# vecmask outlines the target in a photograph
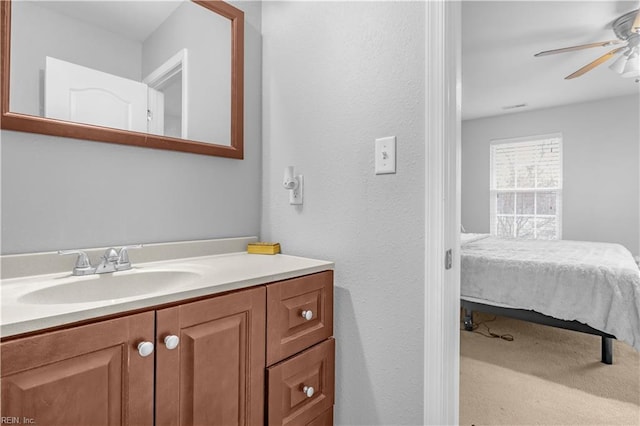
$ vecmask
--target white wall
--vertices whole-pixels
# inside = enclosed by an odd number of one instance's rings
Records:
[[[263,239],[281,242],[283,252],[335,261],[335,333],[337,340],[336,393],[335,424],[423,424],[423,419],[425,200],[425,87],[425,3],[418,2],[267,2],[263,3],[263,115]],[[397,135],[398,152],[397,175],[374,175],[374,138]],[[282,186],[284,168],[290,164],[305,177],[304,205],[300,208],[289,205],[287,192]]]
[[[252,235],[258,235],[260,230],[262,145],[261,140],[261,2],[237,2],[237,6],[245,11],[245,160],[238,160],[40,135],[2,130],[0,150],[1,164],[1,252],[5,254],[115,245]]]
[[[611,242],[623,244],[635,255],[640,254],[640,161],[640,136],[638,122],[640,103],[637,94],[586,103],[488,118],[464,121],[462,127],[462,223],[468,232],[489,232],[489,144],[491,140],[558,132],[563,134],[563,239]]]

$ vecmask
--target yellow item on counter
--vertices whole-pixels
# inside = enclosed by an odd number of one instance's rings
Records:
[[[247,252],[254,254],[271,254],[271,255],[280,253],[280,243],[264,242],[256,242],[254,243],[249,243],[247,247]]]

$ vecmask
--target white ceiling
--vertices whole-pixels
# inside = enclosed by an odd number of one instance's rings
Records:
[[[111,0],[105,1],[81,1],[75,0],[67,1],[39,0],[37,4],[62,14],[97,26],[120,35],[127,39],[142,42],[169,16],[186,0],[154,0],[120,1]]]
[[[491,1],[467,0],[462,3],[462,119],[470,119],[543,108],[629,94],[640,94],[640,85],[632,78],[622,78],[607,67],[614,61],[612,59],[580,77],[570,80],[563,78],[612,49],[614,47],[599,47],[540,57],[532,56],[541,51],[616,39],[610,25],[617,17],[640,7],[639,1]],[[505,111],[502,107],[527,103],[526,107]]]

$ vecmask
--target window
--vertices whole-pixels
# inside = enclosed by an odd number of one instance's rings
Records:
[[[490,219],[491,234],[501,237],[529,239],[561,239],[562,173],[562,136],[558,134],[542,136],[496,141],[491,142],[490,151],[491,172],[490,185],[491,210]]]

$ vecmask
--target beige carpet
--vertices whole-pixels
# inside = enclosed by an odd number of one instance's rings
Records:
[[[493,333],[513,335],[514,341],[483,337],[479,334],[461,331],[460,394],[460,425],[640,425],[640,354],[624,342],[614,341],[613,366],[600,363],[600,337],[505,318],[497,317],[495,321],[486,323]],[[476,314],[476,322],[494,318],[492,315]],[[481,326],[476,330],[487,333],[486,327]]]

